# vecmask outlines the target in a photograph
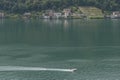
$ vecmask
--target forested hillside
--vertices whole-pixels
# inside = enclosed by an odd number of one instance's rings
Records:
[[[111,11],[120,10],[120,0],[0,0],[0,10],[3,10],[8,12],[21,13],[28,11],[40,11],[48,9],[62,10],[61,9],[73,6],[94,6],[102,9],[103,10],[107,10]]]

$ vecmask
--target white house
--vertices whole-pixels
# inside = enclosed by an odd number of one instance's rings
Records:
[[[43,13],[43,17],[44,19],[53,18],[54,14],[54,10],[46,10],[44,14]]]
[[[54,18],[58,18],[57,19],[62,17],[62,13],[57,12],[55,13],[54,14]]]
[[[30,18],[31,17],[31,13],[27,12],[26,11],[23,15],[24,18]]]
[[[68,18],[71,14],[71,9],[64,9],[63,11],[64,15],[63,16],[64,18]]]
[[[49,15],[44,13],[43,15],[42,15],[44,19],[49,19],[51,17]]]
[[[120,18],[120,11],[116,11],[112,13],[111,18]]]
[[[116,17],[120,17],[120,12],[118,11],[114,12],[113,11],[113,15]]]

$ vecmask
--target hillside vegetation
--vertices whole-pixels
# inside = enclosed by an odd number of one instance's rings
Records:
[[[0,0],[0,10],[3,11],[15,13],[23,13],[27,11],[40,11],[48,9],[61,10],[64,8],[72,7],[73,6],[77,7],[78,6],[94,6],[99,8],[103,10],[112,11],[120,10],[120,0]]]

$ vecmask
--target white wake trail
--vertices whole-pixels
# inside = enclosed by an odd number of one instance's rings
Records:
[[[29,67],[15,66],[0,66],[0,71],[54,71],[67,72],[73,72],[77,70],[78,69],[63,69],[51,68],[47,68],[33,67]]]

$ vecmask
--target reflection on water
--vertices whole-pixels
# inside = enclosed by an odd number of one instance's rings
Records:
[[[64,27],[68,27],[68,21],[66,20],[64,20]]]
[[[120,37],[119,24],[120,26],[119,20],[82,20],[76,19],[78,20],[46,20],[48,19],[42,20],[25,20],[17,19],[19,20],[3,19],[5,20],[0,20],[0,66],[18,66],[35,67],[56,68],[61,68],[66,69],[77,68],[78,70],[74,73],[55,72],[33,71],[24,71],[16,72],[18,71],[4,72],[0,72],[0,80],[119,80],[120,70],[119,71],[120,65],[120,59],[119,61],[120,55]]]
[[[3,24],[4,23],[4,19],[0,19],[0,24]]]

